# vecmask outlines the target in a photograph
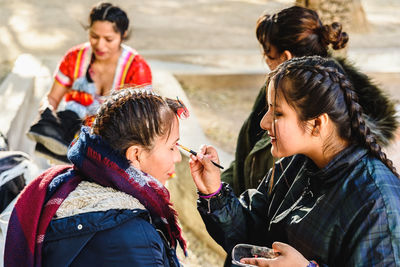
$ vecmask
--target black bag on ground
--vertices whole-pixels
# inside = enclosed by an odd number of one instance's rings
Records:
[[[0,214],[9,204],[22,190],[26,186],[25,175],[27,175],[29,165],[29,156],[23,152],[15,151],[0,151]]]

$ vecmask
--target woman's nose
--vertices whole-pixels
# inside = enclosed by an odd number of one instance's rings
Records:
[[[260,122],[260,126],[263,130],[267,130],[267,131],[271,129],[271,122],[269,117],[269,112],[266,112],[263,117],[261,121]]]
[[[105,43],[105,40],[103,38],[99,38],[96,43],[96,47],[97,49],[102,50],[103,47]]]

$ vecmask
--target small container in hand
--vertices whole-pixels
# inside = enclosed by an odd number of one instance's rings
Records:
[[[266,247],[257,246],[248,244],[238,244],[233,248],[232,253],[232,263],[239,266],[246,266],[251,267],[256,265],[245,264],[240,262],[240,259],[245,258],[267,258],[269,259],[277,257],[278,255],[273,249]]]

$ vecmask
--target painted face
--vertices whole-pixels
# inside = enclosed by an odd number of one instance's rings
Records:
[[[268,53],[265,55],[266,61],[267,64],[270,70],[273,71],[279,65],[283,62],[285,61],[281,56],[278,51],[276,47],[273,45],[271,45],[270,44]]]
[[[179,123],[177,118],[175,118],[169,135],[169,137],[167,133],[163,136],[156,138],[154,146],[152,150],[148,151],[144,150],[140,157],[140,169],[144,172],[148,173],[159,181],[160,181],[164,186],[166,182],[175,171],[175,163],[180,162],[182,158],[179,150],[176,144],[178,142],[180,134],[179,133]]]
[[[116,55],[119,51],[122,40],[120,33],[115,31],[112,23],[108,21],[95,21],[90,28],[89,33],[89,40],[92,48],[95,55],[96,59],[102,60],[106,60],[111,58]]]
[[[267,131],[271,139],[272,146],[271,153],[274,157],[284,157],[296,154],[306,154],[309,142],[308,138],[309,136],[305,130],[301,126],[296,111],[290,106],[288,104],[282,95],[278,93],[275,99],[275,89],[272,81],[269,83],[267,95],[269,106],[267,112],[262,119],[260,123],[261,128]]]

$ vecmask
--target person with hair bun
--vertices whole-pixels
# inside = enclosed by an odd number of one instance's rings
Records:
[[[345,47],[349,39],[348,33],[342,31],[341,23],[335,22],[329,25],[324,25],[315,11],[302,7],[294,6],[282,10],[272,15],[264,14],[257,20],[256,35],[263,50],[264,57],[269,68],[273,70],[280,64],[290,59],[297,57],[317,55],[323,57],[330,57],[329,48],[337,50]],[[249,188],[256,188],[268,171],[274,163],[274,159],[270,153],[271,141],[269,137],[260,127],[260,122],[266,110],[266,89],[264,85],[256,99],[251,113],[244,123],[239,133],[236,149],[235,159],[227,170],[222,175],[222,180],[230,184],[237,196]],[[366,76],[342,58],[335,58],[352,82],[365,111],[364,118],[368,126],[375,135],[378,142],[382,145],[387,145],[394,137],[397,126],[395,105],[385,93],[379,88]]]
[[[36,142],[36,151],[46,157],[64,162],[68,162],[66,155],[68,147],[80,128],[82,122],[88,125],[92,122],[94,115],[106,96],[125,85],[138,86],[147,85],[151,86],[152,80],[151,70],[145,60],[132,48],[121,43],[128,38],[129,26],[129,19],[125,11],[110,3],[100,3],[92,7],[89,16],[88,34],[89,41],[71,48],[62,58],[54,75],[54,82],[49,92],[45,98],[40,109],[40,117],[31,127],[27,134],[30,139]],[[65,102],[65,107],[58,111],[59,105],[63,98]]]
[[[60,165],[50,168],[30,183],[20,195],[11,214],[5,246],[4,267],[19,266],[181,266],[175,253],[179,244],[186,255],[186,243],[182,236],[176,213],[172,206],[168,189],[165,186],[166,181],[175,175],[175,163],[182,161],[177,145],[179,138],[179,116],[188,116],[187,110],[181,101],[162,97],[147,89],[126,88],[115,92],[102,104],[91,127],[83,126],[78,139],[73,142],[68,152],[68,157],[73,165]]]
[[[235,245],[243,243],[273,248],[275,254],[269,259],[262,256],[241,259],[240,263],[261,266],[313,267],[318,266],[400,266],[400,176],[382,149],[376,137],[366,123],[364,109],[350,80],[337,62],[332,59],[315,56],[292,58],[281,64],[271,73],[267,82],[267,110],[262,119],[260,125],[271,139],[271,154],[280,159],[269,171],[257,189],[249,189],[237,198],[228,184],[221,183],[220,172],[210,161],[219,162],[215,148],[203,145],[196,156],[191,156],[190,164],[191,172],[199,193],[198,209],[211,236],[229,253]]]

